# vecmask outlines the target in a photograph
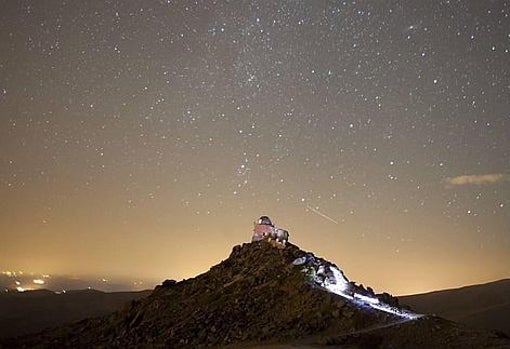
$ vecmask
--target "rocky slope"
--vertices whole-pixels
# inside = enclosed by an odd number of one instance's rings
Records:
[[[229,257],[205,273],[194,278],[180,282],[166,281],[155,289],[149,297],[133,301],[122,310],[101,318],[85,320],[70,326],[42,333],[26,338],[18,338],[2,343],[8,347],[67,347],[78,348],[99,347],[138,348],[143,347],[192,348],[210,346],[219,347],[243,343],[294,342],[300,338],[311,338],[324,345],[337,345],[355,348],[423,348],[456,347],[461,348],[510,347],[510,340],[487,332],[475,332],[439,318],[427,317],[411,320],[363,306],[313,286],[301,267],[292,264],[296,259],[308,254],[290,243],[285,249],[276,248],[265,241],[235,246]],[[396,300],[384,294],[385,299],[396,304]]]

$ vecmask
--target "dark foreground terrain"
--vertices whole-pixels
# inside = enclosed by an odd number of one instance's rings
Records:
[[[65,293],[59,294],[46,290],[37,291],[0,293],[0,338],[16,336],[41,331],[46,328],[59,326],[92,317],[107,315],[119,309],[127,302],[147,296],[151,291],[131,292],[121,292],[109,293],[93,290],[69,291]]]
[[[9,339],[2,342],[3,347],[86,348],[191,348],[206,347],[245,348],[314,348],[326,346],[334,348],[510,348],[510,340],[502,334],[472,329],[438,317],[426,316],[414,320],[410,320],[357,304],[315,286],[300,266],[292,265],[296,258],[304,256],[308,254],[290,243],[284,250],[265,242],[257,242],[235,247],[229,257],[203,274],[183,282],[166,281],[148,296],[131,302],[122,309],[106,316],[83,320],[74,324],[28,336]],[[398,304],[390,295],[381,294],[386,301]]]

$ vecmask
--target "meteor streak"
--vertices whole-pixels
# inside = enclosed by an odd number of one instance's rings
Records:
[[[340,224],[337,221],[323,213],[307,204],[306,207],[307,208],[311,211],[324,218],[336,224]]]

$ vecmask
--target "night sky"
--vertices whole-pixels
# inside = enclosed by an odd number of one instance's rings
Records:
[[[250,241],[253,221],[263,214],[269,215],[277,225],[290,231],[290,241],[337,264],[350,279],[395,294],[413,293],[510,277],[510,1],[430,1],[412,0],[362,1],[285,0],[281,1],[52,1],[0,0],[0,269],[75,274],[154,277],[159,280],[190,278],[226,258],[234,245]]]

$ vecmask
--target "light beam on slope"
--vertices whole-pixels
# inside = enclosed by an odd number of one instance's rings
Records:
[[[371,297],[357,293],[349,293],[348,288],[349,284],[343,275],[341,271],[336,268],[331,266],[330,269],[333,273],[335,283],[332,283],[326,280],[321,284],[323,288],[330,292],[355,302],[361,305],[365,305],[377,310],[392,314],[409,320],[413,320],[422,316],[421,314],[417,314],[382,303],[377,297]]]

